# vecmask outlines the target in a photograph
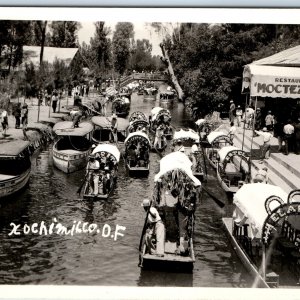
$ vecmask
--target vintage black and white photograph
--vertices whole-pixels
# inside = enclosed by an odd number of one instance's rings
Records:
[[[57,18],[42,17],[17,19],[11,16],[0,20],[0,285],[92,286],[234,288],[300,288],[300,25],[287,23],[247,22],[193,21],[142,19],[128,18],[126,8],[118,20],[99,13],[99,19]]]

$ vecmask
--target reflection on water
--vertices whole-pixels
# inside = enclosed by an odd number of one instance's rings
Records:
[[[51,145],[33,157],[31,178],[27,188],[18,195],[10,202],[3,204],[0,210],[0,284],[65,284],[88,285],[157,286],[189,286],[216,287],[251,286],[251,282],[233,251],[222,227],[221,218],[232,210],[230,205],[221,210],[205,193],[197,209],[194,242],[196,260],[193,274],[182,274],[141,270],[138,266],[140,236],[144,222],[145,214],[141,206],[142,199],[152,195],[153,177],[158,172],[160,156],[156,153],[149,154],[151,162],[149,176],[144,178],[129,177],[125,169],[124,162],[120,160],[118,183],[113,195],[108,201],[82,201],[76,193],[84,176],[84,170],[67,175],[53,167]],[[23,226],[43,222],[49,226],[55,220],[70,228],[77,222],[98,224],[99,232],[76,234],[70,236],[53,234],[41,235],[33,233],[9,236],[13,223]],[[184,127],[193,127],[193,122],[185,111],[183,105],[175,102],[171,109],[173,126],[177,128]],[[134,94],[132,98],[131,112],[138,110],[148,114],[153,106],[158,105],[158,101],[144,101],[142,96]],[[217,185],[214,171],[210,170],[207,188],[226,203],[226,196]],[[114,234],[117,226],[126,227],[125,231],[114,240]],[[103,236],[102,231],[105,226],[111,230],[110,236]]]

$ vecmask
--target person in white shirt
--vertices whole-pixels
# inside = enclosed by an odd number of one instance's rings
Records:
[[[1,115],[1,122],[3,130],[3,137],[5,137],[7,129],[8,129],[8,114],[6,110],[4,109],[3,108]]]
[[[271,138],[274,136],[269,132],[268,132],[266,127],[264,127],[262,131],[259,131],[255,130],[255,133],[263,137],[263,143],[261,147],[261,159],[260,163],[264,162],[263,161],[263,159],[268,159],[270,155],[270,144]]]
[[[100,164],[98,160],[96,159],[95,154],[91,154],[89,157],[89,161],[87,165],[88,179],[89,184],[90,182],[91,194],[97,196],[99,192],[99,174]],[[93,185],[93,189],[92,187]]]
[[[238,105],[236,110],[236,114],[237,122],[238,127],[240,127],[241,119],[243,114],[243,110],[241,109],[240,105]]]
[[[284,137],[283,139],[285,143],[285,150],[284,154],[287,155],[291,149],[290,149],[293,142],[294,131],[294,127],[295,126],[291,125],[291,120],[289,119],[287,123],[283,128]]]
[[[231,141],[232,143],[233,141],[233,139],[235,135],[237,130],[235,126],[234,127],[234,122],[231,122],[230,125],[231,126],[229,130],[228,135]]]

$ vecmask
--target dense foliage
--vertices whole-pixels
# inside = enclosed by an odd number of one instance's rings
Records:
[[[195,117],[199,117],[218,109],[222,106],[227,107],[230,99],[234,99],[236,103],[245,103],[241,94],[241,89],[243,66],[253,61],[299,44],[300,40],[300,26],[277,25],[215,24],[193,24],[183,23],[178,29],[173,32],[172,36],[166,38],[164,42],[176,75],[185,94],[187,102],[189,102],[195,113]]]

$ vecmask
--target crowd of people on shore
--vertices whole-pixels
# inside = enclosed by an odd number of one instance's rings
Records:
[[[240,105],[236,106],[233,100],[230,100],[229,117],[231,127],[229,133],[230,138],[233,139],[237,129],[236,126],[240,128],[242,121],[246,130],[253,130],[253,137],[262,136],[263,138],[263,144],[261,148],[261,159],[269,158],[270,146],[270,142],[273,136],[278,139],[278,151],[287,155],[291,152],[300,155],[300,116],[296,119],[294,121],[290,118],[285,121],[281,120],[280,116],[275,116],[270,109],[263,117],[262,109],[258,106],[256,109],[252,106],[247,106],[244,112]]]

